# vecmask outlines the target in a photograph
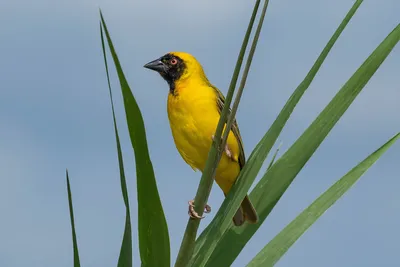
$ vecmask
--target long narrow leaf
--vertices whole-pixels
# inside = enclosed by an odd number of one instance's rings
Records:
[[[120,177],[121,189],[126,210],[125,219],[125,226],[122,244],[118,261],[118,267],[132,267],[132,263],[133,259],[132,256],[132,239],[131,226],[130,213],[129,200],[124,170],[124,166],[121,148],[119,136],[116,121],[111,87],[108,68],[107,60],[104,41],[103,32],[100,24],[100,30],[102,46],[107,78],[110,99],[112,112],[114,131],[116,139],[117,150],[119,166],[120,173]]]
[[[277,235],[251,260],[247,266],[250,267],[272,267],[313,223],[345,193],[354,185],[357,181],[386,151],[389,147],[393,145],[400,136],[400,132],[386,143],[356,166],[326,191],[300,214]]]
[[[217,127],[214,140],[211,148],[208,154],[208,158],[196,194],[195,200],[197,213],[201,216],[202,214],[213,184],[216,167],[220,159],[221,153],[220,148],[224,146],[224,142],[226,142],[227,138],[226,133],[221,144],[216,142],[221,139],[223,129],[226,119],[228,116],[230,104],[233,96],[243,60],[255,19],[259,8],[260,0],[256,0],[249,23],[245,34],[232,77],[221,115]],[[175,267],[186,267],[192,256],[195,244],[195,241],[200,221],[192,219],[189,219],[180,248],[175,265]],[[234,114],[230,114],[228,120],[231,124],[234,118]],[[229,132],[230,126],[226,125],[225,133]]]
[[[206,247],[209,245],[204,245],[206,241],[211,242],[210,238],[215,242],[219,242],[206,266],[229,266],[233,262],[249,239],[243,238],[238,239],[237,237],[243,229],[247,229],[247,227],[258,227],[261,223],[254,226],[247,225],[237,228],[231,225],[220,241],[217,237],[213,239],[214,233],[210,233],[210,229],[219,227],[222,222],[219,220],[228,214],[227,202],[231,200],[233,194],[235,195],[236,201],[241,199],[250,187],[262,166],[271,149],[297,104],[309,86],[338,38],[362,2],[362,0],[358,0],[349,11],[348,13],[323,50],[318,58],[305,78],[296,89],[291,96],[268,131],[257,145],[239,176],[238,180],[220,209],[225,211],[218,212],[214,219],[202,234],[196,242],[195,255],[198,255],[201,247]],[[256,206],[256,210],[260,213],[257,203],[250,195],[251,200]],[[228,207],[230,213],[235,210],[234,203]],[[240,194],[235,193],[240,190]],[[225,219],[225,223],[229,224]]]
[[[231,229],[220,244],[223,245],[229,244],[229,253],[225,252],[223,256],[216,254],[211,266],[230,266],[226,263],[232,262],[269,214],[286,190],[290,184],[313,154],[331,130],[358,95],[400,39],[400,23],[374,51],[346,83],[327,106],[294,144],[289,149],[267,172],[256,186],[250,195],[252,200],[255,205],[260,217],[260,224],[254,225],[249,225],[236,229]],[[217,253],[222,253],[220,249]]]
[[[240,101],[241,95],[245,86],[247,78],[259,38],[264,21],[267,9],[269,2],[268,0],[264,0],[264,2],[255,34],[252,43],[243,73],[237,95],[234,104],[232,108],[232,112],[227,124],[228,129],[229,129]],[[247,191],[242,190],[241,195],[237,196],[235,200],[231,202],[230,213],[224,215],[224,223],[216,221],[214,224],[214,229],[210,227],[210,233],[213,240],[218,240],[218,238],[222,236],[228,227],[234,214],[239,207]],[[210,240],[207,247],[202,246],[203,251],[195,254],[191,261],[191,265],[198,266],[204,266],[211,255],[216,243]],[[225,132],[223,140],[227,140],[228,132]],[[223,141],[222,145],[225,146],[224,141]],[[232,192],[228,196],[230,195],[232,199]],[[237,178],[240,179],[240,176]],[[246,170],[246,163],[245,168]]]
[[[75,226],[74,220],[74,216],[72,200],[72,196],[71,192],[70,183],[69,179],[68,170],[66,170],[66,177],[67,185],[68,199],[70,216],[71,226],[73,242],[73,247],[74,263],[74,267],[80,267],[80,263],[78,247],[77,242]]]
[[[275,162],[275,160],[279,152],[280,148],[282,144],[281,142],[278,147],[273,155],[273,156],[267,168],[267,170],[269,170]]]
[[[137,181],[138,209],[139,235],[139,242],[140,254],[142,265],[151,267],[156,266],[164,267],[170,266],[170,245],[167,225],[163,209],[161,203],[157,187],[153,168],[148,151],[144,122],[140,110],[128,84],[111,40],[104,18],[100,11],[102,26],[103,26],[111,54],[113,58],[119,79],[123,98],[127,123],[131,142],[134,150],[136,167]]]

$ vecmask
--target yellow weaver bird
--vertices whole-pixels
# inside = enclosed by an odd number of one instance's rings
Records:
[[[148,63],[143,67],[156,71],[167,81],[169,89],[167,108],[170,125],[175,144],[184,161],[195,170],[204,170],[205,165],[215,132],[224,104],[224,95],[209,82],[200,63],[192,55],[182,52],[172,52]],[[245,163],[245,156],[242,142],[237,122],[235,121],[229,134],[226,146],[216,172],[215,180],[226,196],[234,183]],[[233,218],[233,223],[237,226],[241,226],[246,220],[250,223],[257,223],[258,217],[255,210],[247,195],[243,200],[240,207]],[[189,215],[193,218],[202,218],[193,210],[194,204],[192,199],[189,203]],[[210,212],[210,208],[207,204],[205,212]]]

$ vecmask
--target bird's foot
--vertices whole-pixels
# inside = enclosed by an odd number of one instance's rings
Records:
[[[188,203],[189,205],[189,209],[188,213],[191,218],[200,219],[204,218],[204,216],[200,216],[194,209],[195,205],[194,204],[194,200],[190,200]],[[207,203],[205,207],[204,213],[209,213],[211,212],[211,208]]]
[[[225,146],[225,151],[226,155],[230,158],[232,158],[232,153],[229,148],[227,143]],[[214,140],[214,135],[212,135],[212,140]]]

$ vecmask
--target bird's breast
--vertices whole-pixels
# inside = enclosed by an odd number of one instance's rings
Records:
[[[186,92],[182,89],[177,95],[169,94],[167,107],[171,130],[178,151],[187,163],[196,169],[203,170],[212,141],[212,136],[214,133],[220,116],[217,108],[216,97],[212,91],[193,89],[185,88]]]

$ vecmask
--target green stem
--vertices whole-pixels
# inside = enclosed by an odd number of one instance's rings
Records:
[[[257,45],[265,17],[269,1],[270,0],[265,0],[255,34],[252,43],[246,63],[245,68],[243,72],[241,81],[239,86],[237,95],[234,103],[232,107],[232,110],[227,123],[227,129],[231,129],[230,128],[234,120],[234,117],[238,107],[242,93],[246,83],[251,64]],[[193,259],[195,262],[194,266],[205,266],[201,264],[205,264],[210,256],[212,251],[208,251],[207,255],[207,259],[204,258],[200,260],[197,258]],[[229,130],[224,132],[224,137],[222,141],[222,147],[224,147],[229,133]],[[238,206],[241,205],[239,201]],[[243,196],[244,197],[245,193]]]
[[[215,137],[208,155],[205,168],[203,172],[195,198],[196,207],[195,208],[196,212],[201,216],[202,215],[212,187],[217,166],[219,162],[221,154],[222,143],[226,142],[226,140],[221,141],[222,132],[229,112],[229,108],[232,100],[244,56],[256,16],[260,2],[260,0],[257,0],[255,4],[251,18],[246,32],[236,64],[229,88],[225,101],[224,107],[221,113],[220,119],[216,130]],[[200,220],[190,218],[187,225],[175,265],[175,267],[186,267],[192,256]],[[233,121],[233,117],[231,113],[228,120]],[[225,132],[229,133],[230,129],[227,126]]]
[[[269,0],[266,0],[263,7],[259,22],[257,26],[256,32],[250,49],[247,61],[245,67],[235,100],[234,105],[233,103],[231,114],[227,122],[227,129],[231,129],[234,119],[242,94],[243,90],[245,86],[250,68],[252,61],[257,45],[259,37],[262,27],[266,12],[268,6]],[[228,131],[224,131],[223,141],[221,147],[225,147],[225,144],[229,134],[230,130]]]

